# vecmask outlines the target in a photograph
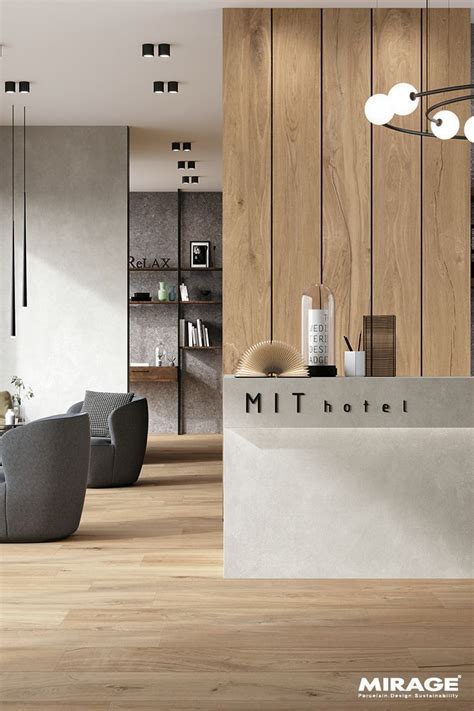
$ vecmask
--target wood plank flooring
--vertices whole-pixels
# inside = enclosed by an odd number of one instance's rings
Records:
[[[219,437],[152,437],[143,473],[135,488],[88,491],[80,531],[69,540],[49,544],[1,546],[1,598],[0,709],[4,710],[107,711],[150,709],[181,711],[305,710],[352,711],[356,709],[470,710],[474,709],[472,636],[473,585],[466,581],[323,581],[243,581],[222,579],[222,463]],[[462,675],[460,700],[366,701],[356,699],[360,676],[393,675],[403,676]]]

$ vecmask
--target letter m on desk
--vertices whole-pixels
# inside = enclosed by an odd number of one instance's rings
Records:
[[[259,393],[253,397],[248,393],[246,393],[246,414],[250,413],[251,406],[257,407],[257,413],[261,414],[261,394]]]

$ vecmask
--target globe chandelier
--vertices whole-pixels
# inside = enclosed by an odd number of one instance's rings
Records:
[[[364,110],[367,120],[372,124],[382,126],[398,132],[425,137],[434,137],[444,140],[454,139],[459,140],[467,140],[474,144],[474,116],[469,117],[463,126],[463,134],[459,133],[460,127],[460,121],[455,111],[443,108],[458,103],[474,100],[474,83],[468,84],[436,88],[423,91],[419,91],[409,83],[402,82],[394,85],[387,94],[377,93],[367,99]],[[452,92],[454,96],[432,104],[427,107],[425,114],[430,130],[416,130],[403,128],[391,123],[394,116],[406,116],[411,114],[418,108],[421,97],[429,97]],[[427,20],[426,27],[427,39],[426,45],[428,54],[429,2],[426,2]],[[467,91],[471,93],[458,95]]]

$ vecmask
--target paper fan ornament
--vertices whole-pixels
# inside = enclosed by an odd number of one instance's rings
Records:
[[[256,344],[249,348],[241,357],[235,370],[235,375],[241,377],[308,377],[308,371],[300,354],[295,348],[281,341],[264,341]]]

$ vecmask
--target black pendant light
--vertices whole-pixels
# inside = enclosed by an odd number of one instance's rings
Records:
[[[142,44],[142,57],[154,57],[154,45],[151,43],[146,43]]]
[[[11,121],[11,217],[12,221],[11,238],[12,257],[11,262],[11,328],[10,333],[11,337],[16,337],[16,296],[15,273],[15,183],[15,135],[15,120],[14,107],[12,104]]]
[[[168,84],[168,93],[178,93],[178,82],[176,81],[169,81]]]
[[[23,307],[27,307],[27,226],[27,203],[26,180],[26,107],[24,107],[23,124],[23,281],[22,304]]]
[[[13,81],[5,81],[5,93],[15,93],[16,91],[16,83]]]
[[[30,93],[30,82],[28,81],[20,81],[19,84],[19,93]]]
[[[158,46],[158,55],[159,57],[168,58],[170,57],[170,44],[164,43],[160,43]]]

